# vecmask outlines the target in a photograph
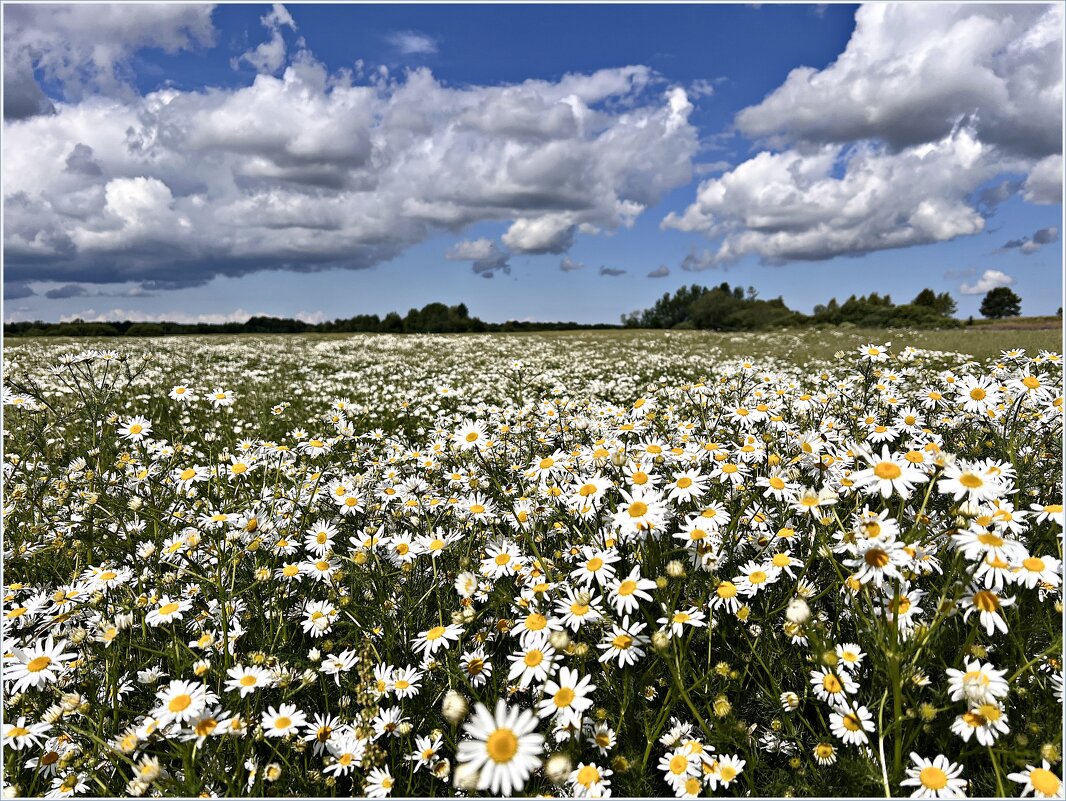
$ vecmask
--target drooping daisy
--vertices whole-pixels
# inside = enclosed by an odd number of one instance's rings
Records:
[[[395,781],[388,766],[381,768],[375,768],[370,771],[366,778],[364,789],[368,798],[384,798],[390,795],[394,787]]]
[[[983,663],[978,660],[971,661],[967,660],[962,671],[950,668],[946,670],[949,681],[950,697],[952,701],[967,700],[973,704],[993,702],[1006,697],[1009,692],[1009,686],[1005,678],[1007,670],[995,670],[991,663]]]

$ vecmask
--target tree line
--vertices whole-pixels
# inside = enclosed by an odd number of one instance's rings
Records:
[[[726,281],[710,288],[694,284],[663,295],[652,307],[622,316],[623,325],[630,328],[693,329],[728,331],[750,331],[793,326],[850,324],[860,327],[950,328],[964,325],[952,316],[957,310],[957,303],[948,292],[937,293],[927,287],[908,303],[896,305],[888,294],[852,295],[842,302],[832,297],[827,303],[816,305],[810,315],[787,308],[782,297],[762,300],[754,288],[731,287]],[[1002,287],[989,292],[981,306],[981,314],[992,318],[1020,315],[1020,299],[1008,288]]]
[[[466,304],[448,305],[436,301],[419,309],[411,308],[405,316],[393,311],[380,318],[377,314],[361,315],[319,323],[309,323],[298,319],[255,316],[244,322],[211,323],[141,322],[126,321],[94,322],[79,320],[57,323],[38,321],[5,323],[4,330],[5,336],[47,336],[148,337],[172,335],[321,333],[456,333],[511,332],[615,328],[620,326],[605,324],[579,324],[575,322],[545,322],[509,321],[502,323],[488,323],[470,315]]]
[[[110,322],[11,322],[4,325],[5,336],[46,336],[149,337],[169,335],[320,333],[473,333],[632,328],[752,331],[783,327],[850,324],[861,327],[949,328],[964,325],[952,316],[958,307],[949,293],[923,289],[911,302],[896,306],[888,294],[852,295],[840,303],[835,298],[814,307],[810,316],[788,308],[781,297],[762,300],[754,288],[732,287],[726,282],[711,288],[694,284],[663,295],[651,308],[622,315],[622,325],[513,321],[490,324],[470,315],[466,304],[448,305],[437,302],[410,311],[404,316],[392,311],[383,317],[371,314],[313,324],[298,319],[255,316],[242,323]],[[1020,315],[1020,298],[1006,286],[990,290],[981,304],[980,313],[992,319]]]

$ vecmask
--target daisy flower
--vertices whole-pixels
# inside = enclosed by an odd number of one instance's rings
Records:
[[[583,712],[592,706],[592,699],[588,697],[596,688],[589,676],[582,677],[578,672],[567,667],[562,667],[556,680],[549,679],[544,685],[543,689],[545,697],[538,705],[538,714],[543,718],[555,715],[579,724]]]
[[[226,691],[239,691],[241,699],[259,689],[270,687],[275,683],[270,672],[262,668],[256,667],[244,667],[239,665],[227,669],[227,674],[230,678],[225,685]]]
[[[948,686],[952,701],[961,701],[965,699],[974,704],[983,704],[1005,698],[1011,687],[1005,681],[1006,670],[996,670],[990,662],[972,661],[966,660],[962,670],[948,669]]]
[[[839,705],[845,703],[847,696],[858,691],[858,685],[851,677],[848,672],[837,672],[830,669],[812,671],[810,681],[816,695],[821,700],[831,704]]]
[[[615,574],[614,564],[620,560],[620,556],[612,549],[599,550],[585,545],[582,549],[583,560],[581,564],[570,573],[571,577],[587,586],[594,581],[602,586],[612,579]]]
[[[830,714],[830,727],[833,734],[847,744],[860,745],[866,745],[869,741],[867,734],[874,731],[875,727],[872,721],[872,715],[864,705],[853,708],[843,706]]]
[[[706,614],[694,607],[690,607],[684,610],[678,610],[667,616],[657,619],[658,625],[668,629],[672,636],[683,636],[685,625],[695,628],[704,627],[706,623]]]
[[[5,659],[4,680],[12,683],[8,688],[9,693],[14,694],[29,688],[39,688],[56,681],[64,668],[63,663],[75,659],[78,654],[64,651],[68,644],[63,641],[55,642],[51,635],[27,648],[11,648],[12,659]]]
[[[542,682],[548,678],[554,671],[555,650],[548,645],[547,638],[543,636],[529,638],[521,651],[508,657],[511,662],[511,666],[508,675],[508,681],[518,680],[520,687],[525,688],[533,681]]]
[[[912,752],[910,758],[914,764],[906,770],[907,777],[900,782],[902,787],[913,786],[917,788],[911,795],[912,798],[966,798],[967,781],[961,777],[962,766],[952,762],[942,754],[930,760]]]
[[[29,746],[39,746],[42,740],[52,728],[47,722],[27,723],[25,716],[19,716],[14,723],[4,723],[2,741],[5,748],[12,748],[17,751]]]
[[[277,709],[271,705],[263,716],[262,721],[263,732],[268,737],[279,738],[298,733],[298,729],[304,726],[307,722],[305,713],[299,710],[295,705],[282,703]]]
[[[629,616],[625,616],[621,625],[612,622],[612,632],[604,634],[604,639],[597,647],[605,652],[598,658],[602,664],[617,658],[619,667],[624,667],[630,664],[635,664],[644,654],[642,646],[649,642],[649,638],[638,633],[646,628],[646,624],[637,622],[631,624]]]
[[[614,771],[599,766],[594,763],[579,762],[577,769],[573,770],[568,777],[574,797],[597,798],[609,797],[610,777]]]
[[[1023,797],[1033,794],[1036,798],[1062,798],[1062,781],[1051,769],[1051,765],[1047,760],[1043,760],[1041,768],[1027,765],[1025,771],[1008,774],[1008,779],[1024,785],[1021,793]]]
[[[473,716],[464,726],[464,733],[469,737],[458,744],[457,761],[461,765],[478,772],[477,790],[488,790],[494,795],[509,796],[523,788],[532,771],[540,766],[544,738],[535,732],[538,719],[531,711],[509,706],[502,700],[498,700],[493,713],[481,703],[477,704]]]
[[[141,416],[136,416],[129,418],[118,426],[118,432],[119,436],[130,441],[139,442],[148,436],[151,432],[152,428],[152,424],[148,419]]]
[[[432,655],[441,648],[448,649],[451,643],[459,639],[463,631],[462,625],[450,624],[446,626],[435,626],[426,631],[422,632],[411,642],[416,653],[420,653],[427,657]]]
[[[367,797],[372,798],[383,798],[388,797],[391,793],[395,783],[388,766],[381,768],[375,768],[370,771],[366,778],[364,789]]]
[[[353,734],[344,734],[335,737],[331,737],[326,747],[334,760],[323,769],[323,773],[345,776],[361,765],[367,742],[358,738]]]
[[[912,464],[903,457],[893,454],[885,444],[879,457],[871,451],[861,452],[862,456],[871,464],[870,468],[858,471],[852,474],[851,479],[856,488],[864,489],[868,494],[880,494],[884,499],[896,494],[905,499],[909,498],[915,485],[927,482],[928,478],[923,472],[914,468]]]
[[[992,636],[997,629],[1005,635],[1008,631],[1006,623],[1001,614],[1002,609],[1013,604],[1016,599],[1002,596],[991,590],[982,589],[973,584],[968,593],[961,599],[961,604],[964,609],[964,621],[967,621],[974,612],[978,613],[980,625],[983,626],[988,636]]]
[[[655,581],[641,578],[639,567],[634,567],[625,579],[616,579],[610,583],[608,596],[619,615],[630,614],[636,611],[639,605],[637,598],[652,601],[652,597],[644,590],[655,589],[656,585]]]
[[[177,680],[171,682],[167,687],[158,691],[156,697],[161,703],[152,713],[161,728],[172,722],[183,723],[201,716],[208,704],[219,700],[203,683]]]

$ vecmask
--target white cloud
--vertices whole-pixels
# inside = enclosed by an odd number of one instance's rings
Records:
[[[670,273],[669,267],[664,264],[653,270],[648,273],[646,277],[653,278],[660,278],[668,276]]]
[[[386,38],[388,43],[403,55],[420,55],[436,53],[438,48],[435,39],[427,35],[414,31],[400,31],[389,34]]]
[[[722,238],[716,249],[690,254],[681,267],[695,271],[730,263],[750,254],[767,263],[822,259],[944,241],[981,232],[994,207],[987,183],[1008,173],[1029,173],[1024,197],[1040,203],[1061,200],[1062,73],[1062,6],[910,4],[867,4],[856,13],[856,28],[844,52],[826,69],[798,68],[762,102],[737,114],[736,127],[748,136],[761,137],[767,148],[741,164],[700,184],[694,204],[663,219],[663,226]],[[1002,181],[996,189],[1009,196],[1022,188],[1018,181]]]
[[[966,295],[973,295],[984,294],[995,288],[1009,286],[1014,283],[1014,278],[998,270],[990,269],[984,271],[979,280],[973,284],[963,283],[959,289],[960,293]]]
[[[1030,171],[1023,188],[1023,197],[1030,202],[1040,204],[1054,204],[1061,203],[1063,198],[1063,178],[1064,164],[1062,155],[1053,155],[1045,158],[1035,164]]]
[[[586,268],[585,264],[572,259],[568,257],[563,257],[560,263],[560,270],[564,272],[573,272]]]
[[[985,154],[982,145],[963,129],[938,142],[891,155],[882,146],[863,144],[848,148],[826,145],[804,152],[761,153],[718,178],[701,183],[696,200],[680,215],[672,213],[662,223],[666,227],[724,237],[715,254],[686,261],[685,269],[704,269],[754,253],[767,263],[821,259],[948,240],[958,236],[974,234],[984,229],[984,219],[971,204],[970,196],[976,186],[1010,166],[1009,162]]]
[[[748,136],[767,136],[814,143],[838,143],[877,138],[897,149],[942,139],[963,120],[968,120],[982,142],[1034,159],[1060,152],[1062,132],[1063,6],[1059,4],[874,3],[862,6],[856,13],[856,27],[846,49],[833,64],[820,71],[805,66],[793,70],[784,83],[757,105],[745,109],[737,115],[737,126]]]
[[[112,93],[129,92],[129,58],[140,48],[157,47],[169,53],[210,44],[214,41],[215,31],[211,19],[215,5],[189,4],[116,3],[112,4],[64,3],[4,5],[4,61],[5,119],[19,119],[52,110],[36,82],[33,70],[61,85],[69,98],[79,98],[89,91]]]
[[[500,249],[492,240],[485,238],[480,238],[475,240],[464,240],[457,243],[450,248],[444,256],[448,261],[470,261],[474,272],[486,278],[492,278],[497,270],[510,274],[509,255],[507,251]]]
[[[290,13],[282,4],[274,4],[272,10],[261,18],[261,23],[271,34],[270,39],[230,61],[235,70],[242,61],[248,63],[259,72],[274,74],[285,64],[287,51],[286,43],[281,28],[287,27],[294,31],[298,28]]]
[[[689,181],[698,142],[685,92],[675,88],[663,95],[652,90],[650,70],[637,66],[503,86],[445,87],[425,68],[391,80],[378,73],[356,85],[344,74],[331,75],[304,50],[277,76],[260,73],[249,85],[233,89],[159,90],[142,98],[98,97],[57,104],[55,114],[7,122],[3,137],[6,273],[9,279],[93,282],[144,281],[153,288],[199,284],[218,274],[237,275],[261,269],[363,268],[385,261],[439,231],[458,232],[479,220],[508,223],[502,244],[513,253],[562,253],[576,236],[626,227],[666,192]]]
[[[191,314],[179,311],[166,312],[154,314],[134,309],[113,308],[107,311],[97,312],[94,308],[77,313],[60,316],[60,322],[69,322],[78,319],[88,322],[171,322],[183,324],[202,324],[243,323],[252,317],[263,316],[275,316],[262,312],[249,312],[239,308],[229,313],[211,313]],[[316,324],[327,321],[326,315],[320,311],[309,312],[301,310],[290,317],[309,323]]]

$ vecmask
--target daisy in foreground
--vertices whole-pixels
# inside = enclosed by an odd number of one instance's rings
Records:
[[[464,726],[464,731],[470,738],[459,743],[457,754],[458,762],[469,770],[478,770],[477,790],[488,789],[494,795],[508,796],[523,787],[531,772],[541,765],[540,755],[545,738],[534,732],[538,719],[531,711],[509,706],[499,699],[494,713],[482,704],[477,704],[473,718]]]
[[[943,755],[936,756],[933,760],[929,760],[913,752],[909,755],[914,765],[907,769],[907,778],[901,781],[901,786],[913,786],[917,788],[910,796],[914,798],[966,798],[967,781],[961,777],[962,766],[952,762]]]
[[[1007,779],[1025,785],[1021,794],[1024,797],[1032,794],[1038,798],[1062,798],[1062,782],[1058,776],[1050,770],[1051,766],[1047,760],[1043,760],[1041,768],[1028,765],[1025,771],[1009,774]]]

